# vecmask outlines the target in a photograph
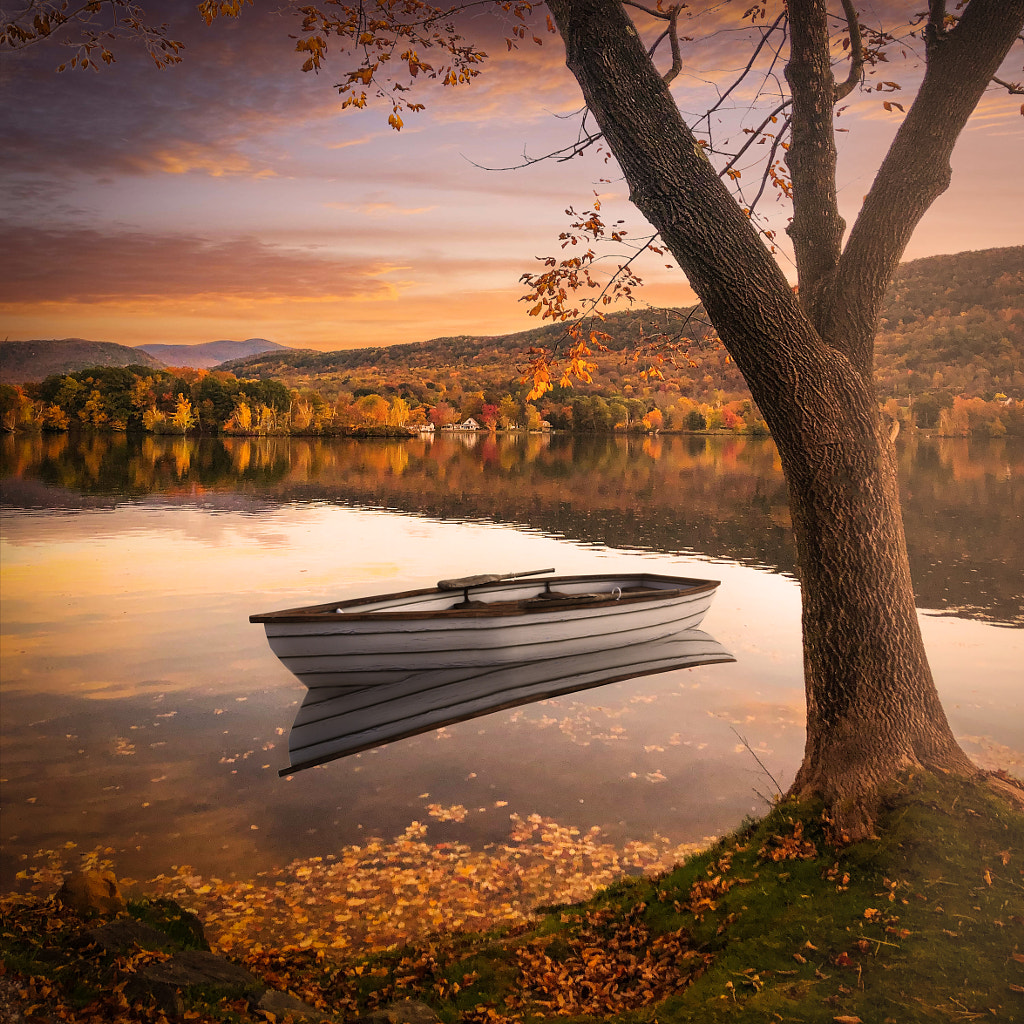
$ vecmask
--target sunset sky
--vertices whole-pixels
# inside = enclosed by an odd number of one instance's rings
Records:
[[[493,171],[571,143],[578,129],[579,91],[564,66],[560,40],[544,30],[543,9],[534,28],[544,43],[506,52],[507,16],[485,8],[465,21],[465,33],[494,56],[470,87],[424,90],[425,112],[408,115],[401,133],[388,127],[386,105],[343,111],[335,86],[345,65],[333,56],[319,75],[302,74],[292,38],[296,20],[273,13],[281,4],[258,1],[239,18],[205,26],[190,4],[167,2],[161,7],[172,37],[187,42],[183,64],[161,70],[126,44],[116,48],[117,63],[101,72],[54,72],[64,53],[53,43],[0,57],[0,121],[4,142],[0,173],[0,340],[75,337],[128,344],[200,342],[261,337],[294,347],[343,348],[462,334],[499,334],[537,326],[521,301],[520,274],[536,268],[536,257],[557,254],[565,207],[586,208],[599,192],[607,221],[626,218],[631,237],[643,236],[643,222],[630,208],[616,167],[593,149],[580,160]],[[1024,124],[1019,101],[993,88],[956,148],[953,188],[935,204],[911,244],[907,258],[1024,242],[1020,168],[1024,158]],[[918,66],[911,45],[907,67],[886,67],[883,75],[905,85],[899,95],[854,94],[842,118],[840,184],[844,215],[852,219],[900,114],[882,109],[884,97],[908,104]],[[699,111],[747,57],[735,33],[717,32],[705,44],[686,44],[684,72],[673,87],[685,111]],[[651,256],[643,266],[644,302],[680,306],[694,300],[683,276]],[[891,24],[886,8],[913,11],[915,4],[861,3],[864,21]],[[684,30],[697,36],[737,13],[730,9],[688,22]],[[772,200],[764,205],[769,227],[784,228],[786,211]],[[1018,45],[1004,69],[1005,78],[1021,80],[1021,49]]]

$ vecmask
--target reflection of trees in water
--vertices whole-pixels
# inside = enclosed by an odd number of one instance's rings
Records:
[[[1020,540],[1024,515],[1024,447],[1019,440],[945,439],[912,436],[903,450],[903,505],[915,582],[920,606],[961,611],[973,617],[995,618],[1024,625],[1024,568],[1021,563]]]
[[[248,482],[277,482],[295,472],[295,457],[286,440],[280,437],[267,437],[256,439],[249,437],[226,437],[222,439],[209,439],[204,442],[205,447],[216,453],[218,447],[222,447],[231,467],[225,475],[218,464],[218,481],[226,484]],[[313,468],[300,465],[299,470]]]
[[[701,554],[795,573],[787,495],[775,446],[769,440],[740,436],[669,435],[629,437],[600,436],[482,435],[471,449],[440,436],[435,441],[373,442],[294,441],[327,451],[309,461],[318,471],[304,477],[293,472],[278,498],[295,500],[325,498],[378,507],[384,506],[441,518],[499,521],[611,547]],[[1021,568],[1017,554],[1021,512],[1020,480],[1024,472],[1024,446],[1011,441],[968,441],[910,436],[901,447],[907,528],[921,607],[959,610],[971,616],[1021,622]],[[388,455],[396,444],[408,457],[400,473]]]
[[[69,439],[68,435],[7,435],[0,446],[0,472],[4,478],[33,479],[63,491],[130,498],[156,494],[174,494],[200,487],[232,491],[249,484],[268,486],[282,481],[289,471],[290,455],[287,444],[274,444],[281,439],[263,439],[266,443],[244,450],[250,439],[207,439],[177,436],[123,434],[89,434]]]
[[[483,435],[472,446],[440,436],[436,440],[335,442],[294,441],[329,447],[334,459],[320,456],[311,460],[321,471],[303,480],[292,474],[281,498],[298,500],[330,497],[361,505],[383,506],[449,519],[486,519],[517,524],[577,540],[616,547],[668,551],[692,551],[791,570],[794,563],[784,485],[773,446],[758,439],[739,437]],[[396,442],[407,459],[402,471],[396,474],[390,454]]]
[[[182,438],[148,435],[4,436],[0,450],[2,476],[33,479],[72,493],[126,497],[188,493],[198,486],[213,492],[239,492],[262,501],[318,500],[397,509],[439,518],[498,521],[614,548],[693,553],[795,572],[786,490],[774,445],[767,439],[744,436],[666,435],[602,436],[484,433],[367,440],[275,437]],[[1022,622],[1020,544],[1024,445],[1014,440],[960,440],[911,435],[900,439],[905,517],[920,606],[961,610],[970,615]]]

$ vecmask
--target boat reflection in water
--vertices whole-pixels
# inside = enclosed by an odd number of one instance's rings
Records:
[[[272,651],[309,689],[291,731],[289,773],[379,745],[506,708],[630,678],[733,658],[708,635],[697,630],[719,582],[646,573],[552,576],[535,583],[523,577],[548,576],[553,568],[520,573],[481,575],[441,581],[435,587],[249,616],[252,622],[263,623]]]
[[[489,666],[432,669],[358,689],[319,687],[309,690],[297,714],[289,739],[290,766],[279,773],[285,775],[377,746],[504,709],[641,676],[735,660],[717,641],[699,629],[683,629],[664,639],[586,653]]]

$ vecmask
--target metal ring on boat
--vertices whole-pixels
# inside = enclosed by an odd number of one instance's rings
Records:
[[[622,590],[620,586],[615,586],[611,592],[615,600],[619,600],[622,595]]]

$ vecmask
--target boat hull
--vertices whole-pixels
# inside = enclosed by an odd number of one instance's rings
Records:
[[[505,581],[471,589],[472,604],[463,608],[461,592],[435,588],[251,616],[251,621],[263,623],[270,647],[285,666],[310,689],[356,689],[395,682],[411,674],[438,669],[480,668],[581,655],[656,641],[699,625],[711,602],[718,582],[645,574],[556,577],[541,582]],[[553,587],[558,599],[548,599]]]

